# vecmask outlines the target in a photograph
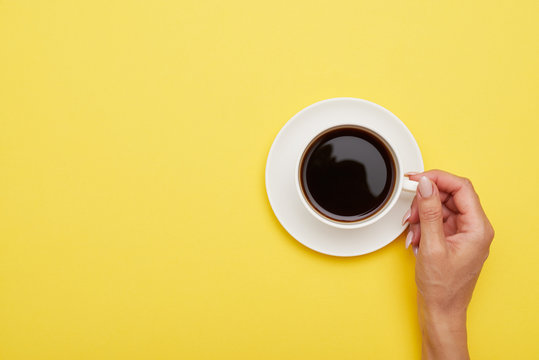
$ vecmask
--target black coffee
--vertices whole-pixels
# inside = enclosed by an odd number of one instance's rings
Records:
[[[310,143],[305,152],[300,164],[300,177],[302,190],[305,196],[315,209],[324,216],[334,220],[345,222],[352,222],[367,218],[375,213],[383,207],[392,193],[395,180],[395,166],[392,155],[383,141],[370,132],[359,127],[347,126],[340,126],[328,130],[321,134]]]

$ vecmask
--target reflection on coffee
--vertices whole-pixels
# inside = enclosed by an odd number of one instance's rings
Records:
[[[385,143],[378,137],[371,132],[359,127],[351,126],[339,126],[328,130],[319,135],[310,143],[305,151],[300,164],[300,182],[303,193],[314,209],[322,215],[333,220],[343,222],[352,222],[361,220],[373,215],[381,209],[391,196],[395,181],[395,164],[390,151]]]

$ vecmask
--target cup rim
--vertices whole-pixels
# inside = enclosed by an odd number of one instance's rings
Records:
[[[373,224],[387,214],[396,203],[402,192],[403,181],[402,166],[397,152],[386,138],[374,129],[361,125],[346,123],[341,124],[328,127],[320,131],[306,142],[296,162],[295,173],[295,179],[296,189],[301,202],[304,206],[315,218],[324,223],[331,226],[343,229],[355,229],[367,226]],[[386,199],[384,204],[379,211],[363,219],[351,222],[346,222],[335,220],[325,216],[315,209],[305,197],[305,193],[302,189],[301,182],[301,164],[308,148],[318,137],[332,129],[342,127],[350,127],[359,128],[370,133],[380,139],[387,147],[390,151],[395,167],[396,174],[391,195]]]

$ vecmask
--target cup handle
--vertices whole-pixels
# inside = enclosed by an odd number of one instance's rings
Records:
[[[402,187],[403,191],[416,194],[415,193],[417,189],[418,183],[419,182],[409,180],[406,176],[403,180],[403,184]]]

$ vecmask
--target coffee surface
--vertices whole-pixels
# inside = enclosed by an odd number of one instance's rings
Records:
[[[395,178],[395,166],[390,152],[384,142],[370,132],[357,127],[344,126],[331,129],[320,135],[307,147],[300,166],[300,176],[302,189],[307,199],[318,212],[331,219],[346,222],[358,221],[374,214],[384,206],[393,189]]]

